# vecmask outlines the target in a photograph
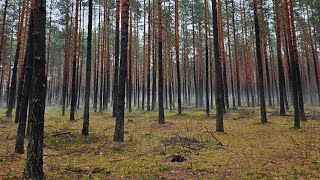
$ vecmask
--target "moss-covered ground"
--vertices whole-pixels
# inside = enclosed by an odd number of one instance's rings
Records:
[[[126,113],[125,124],[125,143],[113,143],[115,119],[111,117],[111,112],[90,114],[90,135],[86,137],[81,136],[83,110],[79,110],[74,122],[68,120],[68,112],[65,117],[61,117],[61,109],[57,107],[48,107],[45,116],[44,168],[47,179],[193,179],[320,179],[320,108],[308,106],[306,110],[308,121],[302,122],[300,130],[293,129],[293,122],[292,111],[288,112],[288,116],[282,117],[278,116],[277,109],[268,109],[268,124],[260,124],[259,108],[240,108],[236,110],[230,110],[225,116],[225,133],[215,133],[214,111],[210,117],[205,117],[205,112],[200,109],[185,109],[183,115],[179,116],[176,111],[165,111],[166,124],[160,126],[157,122],[157,112],[142,112],[138,110],[132,113]],[[14,148],[17,125],[10,119],[5,118],[5,109],[0,109],[0,179],[18,179],[22,177],[26,154],[14,154]],[[176,154],[182,155],[186,160],[182,162],[171,162],[171,157]],[[224,145],[219,145],[218,140]]]

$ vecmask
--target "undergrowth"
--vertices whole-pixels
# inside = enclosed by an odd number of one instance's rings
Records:
[[[225,116],[225,133],[214,133],[215,122],[214,113],[207,118],[204,111],[187,109],[183,111],[183,115],[178,115],[176,111],[165,111],[166,124],[162,125],[157,124],[158,112],[145,112],[135,109],[133,113],[126,113],[125,122],[125,143],[116,143],[112,141],[115,123],[115,119],[111,117],[111,111],[90,114],[90,133],[88,137],[81,136],[82,120],[82,109],[78,110],[76,120],[72,122],[68,120],[68,113],[65,117],[61,117],[61,111],[59,107],[48,107],[45,116],[44,163],[45,174],[48,179],[117,179],[121,178],[130,179],[156,179],[160,178],[171,179],[222,179],[315,179],[320,178],[320,115],[320,108],[314,107],[306,107],[306,112],[310,120],[302,123],[301,129],[297,130],[293,129],[293,118],[289,116],[279,117],[276,109],[268,109],[268,124],[260,124],[259,108],[247,108],[243,107],[236,110],[230,110]],[[0,179],[14,179],[21,178],[26,155],[19,155],[14,153],[14,146],[17,126],[12,119],[7,119],[4,114],[5,110],[0,109]],[[182,162],[170,162],[171,157],[177,154],[182,155],[186,160]]]

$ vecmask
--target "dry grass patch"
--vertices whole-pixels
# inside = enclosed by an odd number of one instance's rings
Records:
[[[225,133],[214,133],[215,126],[214,111],[210,117],[205,117],[205,111],[186,109],[181,116],[174,111],[165,111],[166,123],[160,126],[157,122],[158,113],[137,111],[133,113],[126,113],[125,124],[125,143],[113,143],[113,137],[115,121],[111,116],[111,112],[101,113],[91,113],[89,138],[81,136],[82,120],[82,110],[78,111],[76,121],[70,122],[67,113],[65,117],[61,116],[60,108],[54,107],[49,107],[46,112],[45,125],[44,167],[47,179],[117,179],[121,178],[132,179],[195,179],[199,178],[208,179],[270,179],[274,178],[291,179],[297,178],[302,179],[315,179],[320,178],[320,119],[317,114],[320,114],[320,107],[306,107],[307,116],[315,120],[303,122],[301,130],[293,130],[293,118],[289,116],[282,117],[269,113],[267,124],[260,124],[259,108],[241,108],[229,111],[225,118]],[[0,179],[15,179],[21,177],[25,160],[25,155],[19,155],[14,153],[15,136],[17,125],[5,117],[3,108],[0,112],[0,142]],[[186,159],[181,162],[171,162],[172,155],[181,155]],[[267,112],[276,112],[273,108]],[[217,138],[222,144],[217,143]],[[293,113],[289,110],[289,115]]]

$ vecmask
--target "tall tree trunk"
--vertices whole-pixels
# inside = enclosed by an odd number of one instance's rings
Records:
[[[205,64],[206,74],[206,78],[205,82],[206,86],[205,89],[206,107],[206,116],[208,117],[210,116],[209,93],[209,54],[208,37],[208,12],[207,14],[208,9],[207,4],[207,0],[204,0],[204,8],[205,26],[205,59],[206,57],[205,61],[206,65]]]
[[[223,117],[223,88],[222,69],[221,62],[219,56],[219,41],[218,26],[218,22],[217,5],[216,0],[212,0],[212,17],[214,42],[214,53],[215,63],[216,83],[216,131],[219,132],[224,132]]]
[[[94,62],[93,77],[94,75],[93,79],[94,83],[93,81],[93,106],[94,112],[97,112],[97,101],[98,97],[97,92],[98,91],[97,88],[98,80],[97,73],[98,65],[97,67],[98,61],[98,57],[97,53],[99,48],[98,49],[97,40],[97,33],[95,29],[94,38]],[[94,26],[96,25],[95,20],[96,22],[96,18],[94,18]]]
[[[161,6],[162,0],[158,0],[158,57],[159,75],[158,86],[158,90],[159,96],[158,94],[159,108],[159,124],[164,124],[165,122],[164,114],[163,97],[163,75],[162,56],[162,11],[162,4]]]
[[[133,2],[131,2],[130,5],[130,24],[129,41],[129,68],[128,84],[128,109],[130,113],[132,110],[132,60],[133,62],[132,57],[133,57],[132,54],[133,53],[132,49],[133,49],[132,43],[133,31],[132,33],[133,27],[133,13],[132,15]],[[150,3],[149,4],[150,6]]]
[[[23,27],[23,21],[25,16],[26,0],[24,0],[22,3],[21,15],[19,19],[18,30],[17,40],[15,57],[14,62],[14,66],[12,72],[12,77],[11,82],[9,95],[8,100],[8,104],[6,113],[6,117],[12,117],[12,111],[14,104],[14,103],[16,96],[17,75],[18,67],[18,63],[21,47],[21,39]]]
[[[156,50],[156,45],[155,40],[156,35],[155,26],[156,26],[155,21],[155,13],[154,2],[153,0],[152,20],[152,33],[153,37],[152,37],[153,61],[153,69],[152,76],[153,74],[152,81],[152,110],[154,110],[156,105],[156,90],[157,92],[156,85],[157,67]]]
[[[145,1],[147,0],[144,0],[143,3],[143,11],[144,15],[143,22],[144,22],[143,27],[143,57],[142,61],[143,67],[142,67],[143,69],[141,73],[142,73],[142,109],[144,112],[145,102],[145,89],[146,73],[146,51],[145,53],[146,49],[146,5]]]
[[[81,102],[85,101],[84,100],[82,93],[83,93],[83,87],[82,83],[83,79],[83,72],[84,54],[84,40],[85,42],[84,25],[85,25],[84,22],[85,17],[84,13],[85,9],[83,6],[82,11],[82,31],[81,33],[81,27],[79,31],[79,43],[81,39],[81,47],[79,44],[79,54],[81,48],[81,60],[78,74],[79,74],[78,86],[77,97],[78,102],[77,105],[77,109],[79,110]],[[83,35],[81,36],[80,36],[81,34]]]
[[[87,136],[89,132],[89,113],[90,99],[90,95],[91,75],[91,62],[92,54],[91,56],[92,48],[91,46],[92,42],[92,12],[93,4],[92,0],[90,0],[88,1],[89,5],[88,10],[89,10],[88,17],[88,29],[87,48],[87,55],[86,70],[86,74],[85,93],[84,112],[84,118],[83,122],[82,135]]]
[[[30,16],[29,31],[27,41],[26,51],[24,59],[24,63],[23,67],[21,80],[20,83],[21,89],[19,93],[21,93],[20,98],[21,98],[19,102],[17,102],[16,117],[19,121],[15,147],[15,152],[23,154],[24,152],[24,142],[26,126],[28,107],[29,102],[29,98],[31,94],[31,89],[33,69],[33,65],[34,61],[33,57],[34,53],[35,53],[33,48],[32,50],[32,47],[34,43],[34,38],[32,33],[35,31],[35,25],[36,25],[33,21],[35,17],[34,16],[34,11]]]
[[[120,0],[116,0],[116,24],[115,41],[115,56],[114,69],[114,73],[113,90],[113,117],[115,117],[117,116],[118,100],[117,91],[118,93],[118,87],[119,69],[119,37],[120,25],[119,27],[120,19]]]
[[[16,107],[16,112],[15,123],[18,123],[20,110],[21,99],[22,93],[22,89],[24,82],[23,78],[25,71],[24,67],[25,65],[25,49],[28,38],[28,26],[27,28],[29,21],[29,11],[27,8],[25,14],[26,17],[23,28],[24,34],[23,32],[21,51],[19,64],[18,71],[17,82],[18,86],[17,90]],[[27,2],[26,0],[26,6],[30,5],[29,4],[28,0]]]
[[[276,29],[276,35],[277,41],[276,39],[277,47],[277,51],[278,69],[279,82],[280,100],[280,115],[283,116],[285,115],[285,94],[284,94],[286,90],[285,85],[285,79],[283,65],[282,61],[281,40],[281,36],[280,29],[281,23],[279,13],[280,9],[279,8],[279,4],[278,0],[275,0],[274,3],[275,7]]]
[[[105,36],[104,27],[101,34],[102,38],[102,41],[100,47],[102,47],[100,51],[101,51],[100,56],[100,85],[99,101],[100,103],[99,108],[99,112],[102,112],[103,108],[103,77],[104,77],[103,73],[104,67],[103,69],[104,65],[104,38]],[[101,18],[103,19],[103,22],[105,22],[105,18]],[[100,7],[102,6],[99,6],[99,9],[101,9]],[[99,16],[100,18],[100,14],[99,12]],[[101,26],[99,26],[100,28],[101,29]],[[101,30],[99,31],[101,32]]]
[[[245,71],[245,75],[244,86],[246,92],[247,106],[250,106],[249,91],[249,74],[248,70],[249,66],[248,61],[248,53],[247,44],[248,46],[247,37],[247,32],[246,15],[246,11],[244,3],[241,7],[242,10],[240,10],[244,13],[240,12],[241,14],[242,32],[242,57]]]
[[[269,64],[267,50],[267,42],[265,26],[264,21],[264,12],[262,2],[262,0],[260,0],[260,8],[261,26],[262,42],[263,53],[262,53],[265,60],[265,67],[267,82],[268,98],[268,102],[270,108],[272,106],[271,93],[271,84],[269,68]]]
[[[293,1],[291,0],[289,5],[290,9],[291,25],[292,36],[293,54],[293,59],[294,57],[293,66],[293,72],[295,72],[297,86],[298,96],[299,109],[300,117],[302,120],[306,120],[306,118],[304,110],[304,106],[303,91],[301,83],[301,78],[299,65],[299,61],[297,44],[297,40],[295,28],[294,20]]]
[[[20,107],[21,98],[22,94],[23,80],[24,73],[25,59],[24,53],[25,45],[25,41],[27,38],[27,26],[26,28],[28,21],[28,12],[26,9],[26,17],[22,31],[24,31],[22,38],[22,43],[20,55],[20,60],[18,63],[19,65],[18,70],[17,83],[18,85],[16,93],[17,93],[16,104],[16,110],[15,123],[18,123],[19,119]],[[28,2],[26,0],[26,6],[28,6]]]
[[[120,66],[119,83],[117,97],[118,95],[118,111],[116,119],[116,123],[114,137],[114,141],[119,142],[123,142],[124,140],[124,117],[125,95],[125,85],[126,81],[127,65],[127,60],[128,56],[127,52],[128,46],[128,40],[129,8],[129,0],[122,0],[122,4],[121,25],[121,53]]]
[[[33,17],[30,22],[35,24],[33,31],[29,33],[32,34],[31,47],[32,58],[35,60],[33,64],[33,69],[32,94],[30,106],[30,114],[29,118],[30,126],[30,135],[27,153],[27,157],[23,177],[27,179],[44,179],[43,166],[43,149],[44,127],[44,121],[46,88],[45,69],[45,62],[46,40],[45,32],[46,18],[46,0],[32,0],[31,5],[31,11]]]
[[[12,58],[13,54],[12,56],[13,48],[13,29],[12,27],[11,33],[10,48],[10,56],[8,68],[8,75],[7,82],[7,86],[6,90],[7,89],[6,96],[7,98],[6,103],[8,106],[8,100],[10,89],[9,91],[10,87],[11,77],[11,72]]]
[[[67,13],[66,15],[66,19],[65,36],[64,54],[64,66],[63,79],[62,96],[62,116],[65,116],[66,103],[67,99],[68,80],[69,66],[69,14]],[[69,6],[67,6],[67,11],[68,13],[69,11]]]
[[[317,39],[316,39],[316,34],[314,34],[315,36],[314,36],[315,38],[313,38],[311,29],[311,25],[310,21],[308,5],[308,0],[306,0],[307,19],[308,23],[308,30],[309,36],[312,52],[313,60],[315,75],[316,84],[318,93],[318,101],[320,104],[320,85],[319,78],[320,80],[319,73],[319,68],[318,55],[316,43]],[[314,30],[315,32],[315,27]]]
[[[253,0],[254,12],[254,21],[255,27],[256,45],[256,52],[258,67],[258,79],[260,98],[260,104],[261,118],[261,122],[263,123],[267,123],[266,110],[265,102],[264,87],[263,69],[262,65],[261,48],[260,33],[259,22],[257,8],[257,0]]]
[[[151,78],[150,73],[150,69],[151,53],[151,4],[150,0],[148,2],[148,56],[147,73],[147,111],[149,111],[151,110],[150,101],[151,82],[150,79]]]
[[[218,20],[217,24],[218,22],[219,46],[219,53],[222,69],[222,71],[223,89],[222,93],[223,97],[222,102],[223,106],[223,113],[226,113],[226,103],[227,99],[225,95],[225,93],[227,93],[226,75],[225,57],[224,48],[224,41],[223,43],[224,37],[223,33],[222,20],[222,15],[221,2],[222,1],[218,0]]]
[[[3,13],[2,28],[1,32],[0,45],[0,64],[2,60],[2,56],[4,48],[3,48],[5,44],[5,39],[4,41],[5,37],[6,22],[7,10],[8,4],[8,0],[5,0],[4,8]]]
[[[287,49],[289,50],[289,54],[287,55],[290,57],[289,70],[290,68],[291,85],[293,102],[294,110],[294,128],[300,129],[300,114],[299,103],[297,77],[296,73],[292,73],[295,71],[296,67],[296,62],[294,61],[298,61],[296,56],[294,56],[293,44],[291,28],[293,29],[295,27],[291,27],[290,24],[289,14],[288,5],[288,0],[284,0],[284,5],[283,3],[284,9],[284,14],[285,30],[287,37]]]
[[[181,82],[180,69],[179,48],[179,4],[178,0],[175,0],[175,42],[176,60],[177,77],[178,83],[177,89],[178,101],[178,114],[182,115],[181,98]]]
[[[227,23],[228,45],[228,53],[229,61],[230,71],[230,75],[232,95],[232,99],[233,109],[235,109],[236,108],[235,101],[234,84],[233,81],[234,80],[232,64],[233,64],[231,54],[231,47],[230,36],[229,19],[228,14],[229,16],[228,11],[228,1],[226,1],[226,6],[225,4],[226,8]]]
[[[240,85],[239,68],[238,52],[237,45],[237,37],[236,32],[235,17],[235,13],[234,0],[232,0],[232,13],[233,19],[232,17],[233,24],[233,28],[234,44],[234,55],[235,61],[236,65],[235,63],[236,82],[237,96],[238,106],[241,106],[241,100],[240,89]]]
[[[107,58],[107,67],[106,74],[107,72],[106,79],[107,77],[106,89],[106,93],[107,95],[105,103],[106,107],[106,109],[108,109],[108,105],[110,101],[110,88],[111,72],[110,55],[110,37],[111,36],[107,35],[107,40],[106,38],[107,44],[106,50],[107,56],[106,54]],[[108,34],[111,33],[110,26],[110,13],[108,9],[107,12],[108,10],[107,15],[107,32]]]
[[[218,29],[220,36],[219,35],[220,40],[220,44],[221,54],[220,53],[222,63],[223,71],[222,69],[223,81],[223,90],[224,88],[223,95],[224,99],[223,100],[223,112],[226,113],[226,108],[229,109],[229,101],[228,90],[227,77],[226,60],[224,42],[224,37],[223,24],[222,19],[223,21],[222,8],[222,4],[221,0],[219,0],[218,3],[218,25],[219,25]]]
[[[192,41],[193,57],[193,75],[194,81],[195,103],[195,107],[198,108],[198,102],[199,104],[197,92],[198,88],[197,84],[196,67],[196,55],[195,50],[196,52],[195,45],[195,27],[194,22],[195,24],[194,11],[194,2],[193,0],[192,9],[192,13],[191,11],[192,17]]]
[[[79,5],[79,0],[76,0],[76,5],[75,18],[75,22],[74,39],[73,60],[72,65],[73,63],[72,78],[72,88],[71,93],[72,91],[71,102],[71,107],[70,116],[70,120],[75,120],[74,113],[75,115],[76,105],[76,101],[77,103],[76,97],[76,93],[77,89],[76,85],[77,63],[77,57],[78,51],[77,53],[78,43],[78,23]]]

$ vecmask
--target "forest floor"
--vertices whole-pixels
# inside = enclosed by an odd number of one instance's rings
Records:
[[[126,113],[125,122],[125,143],[113,143],[113,137],[115,121],[111,116],[111,112],[103,113],[91,113],[90,124],[90,133],[88,137],[81,136],[83,110],[79,110],[75,121],[68,121],[68,112],[65,117],[61,117],[61,109],[57,107],[47,107],[45,121],[44,158],[44,168],[47,179],[297,179],[320,179],[320,107],[306,106],[306,113],[309,121],[302,122],[300,130],[293,129],[293,120],[292,111],[289,111],[288,116],[282,117],[278,116],[277,109],[268,109],[268,124],[260,124],[259,108],[240,108],[236,110],[230,110],[225,116],[225,133],[214,133],[215,127],[214,113],[209,117],[205,117],[205,112],[200,109],[185,109],[183,115],[179,116],[176,111],[165,111],[166,124],[162,125],[157,124],[158,112],[142,112],[138,110],[132,113]],[[5,109],[0,109],[0,179],[18,179],[22,176],[26,155],[14,154],[14,148],[17,125],[10,119],[5,118]],[[171,162],[172,156],[179,154],[186,159],[182,162]]]

